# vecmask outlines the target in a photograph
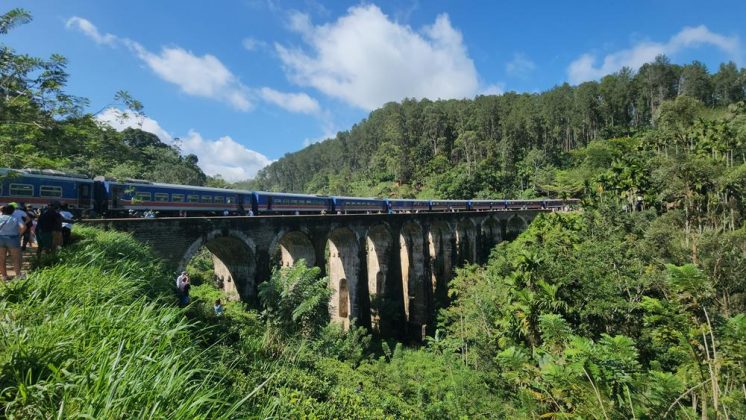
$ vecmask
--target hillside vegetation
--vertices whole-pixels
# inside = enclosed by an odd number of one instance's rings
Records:
[[[726,63],[712,76],[698,63],[680,67],[660,58],[634,74],[627,71],[576,87],[562,86],[540,95],[511,94],[460,101],[409,101],[385,106],[348,132],[287,157],[266,169],[256,182],[269,189],[330,193],[445,197],[558,195],[581,197],[583,211],[540,215],[515,241],[498,244],[486,265],[460,267],[449,285],[450,305],[439,310],[435,334],[416,347],[376,337],[355,326],[348,332],[328,323],[326,278],[302,263],[276,271],[260,285],[258,307],[229,303],[224,317],[215,317],[211,304],[223,295],[211,282],[209,255],[189,266],[201,281],[188,308],[176,308],[172,277],[149,250],[126,235],[75,226],[76,241],[24,279],[0,285],[0,416],[11,418],[89,417],[98,418],[557,418],[746,418],[746,193],[744,71]],[[105,171],[116,155],[74,151],[83,144],[111,144],[131,153],[147,153],[154,144],[124,142],[126,136],[98,126],[91,116],[75,116],[54,78],[56,59],[39,63],[4,48],[2,56],[0,134],[7,166],[47,166],[62,169]],[[17,11],[0,19],[0,34],[27,18]],[[131,159],[133,172],[154,170],[145,160]],[[28,94],[14,95],[14,89],[30,89]]]
[[[714,157],[727,152],[732,162],[744,163],[743,111],[727,111],[728,107],[746,99],[746,70],[725,62],[712,74],[700,61],[682,66],[671,63],[661,55],[653,63],[645,64],[636,73],[628,69],[576,86],[565,84],[539,94],[514,93],[461,100],[405,100],[400,103],[388,103],[348,130],[340,133],[334,138],[286,155],[259,173],[254,187],[265,190],[363,196],[443,198],[566,196],[580,196],[584,191],[581,177],[571,177],[560,171],[575,166],[576,152],[599,140],[632,137],[643,147],[650,149],[689,149],[695,141]],[[733,112],[742,116],[734,126]]]

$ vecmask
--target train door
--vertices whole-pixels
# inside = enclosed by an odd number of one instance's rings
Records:
[[[79,183],[78,186],[78,207],[82,209],[89,209],[91,206],[91,200],[92,196],[91,185],[86,183]]]
[[[112,185],[111,188],[111,199],[112,205],[111,209],[119,209],[120,205],[119,200],[124,191],[124,190],[123,186],[117,185]]]
[[[239,215],[245,215],[246,213],[244,206],[244,195],[242,194],[237,194],[237,206]]]

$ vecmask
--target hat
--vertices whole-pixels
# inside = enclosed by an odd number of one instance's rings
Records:
[[[10,202],[12,203],[8,203],[8,205],[14,207],[14,208],[18,208],[18,203],[14,202]]]

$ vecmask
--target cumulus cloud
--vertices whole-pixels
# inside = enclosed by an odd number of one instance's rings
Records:
[[[526,78],[532,72],[536,69],[535,63],[522,53],[515,53],[511,61],[506,64],[506,73],[511,76],[521,78]]]
[[[314,114],[320,112],[320,107],[317,101],[304,93],[285,93],[266,87],[259,89],[259,94],[263,100],[276,105],[291,112],[310,114]]]
[[[183,92],[192,95],[215,99],[228,103],[239,110],[246,111],[251,109],[252,105],[249,99],[249,89],[241,83],[235,75],[223,65],[221,61],[209,54],[198,56],[189,51],[176,47],[163,47],[158,55],[147,50],[137,43],[127,42],[129,46],[143,62],[162,79],[180,87]]]
[[[655,42],[647,41],[639,43],[630,48],[605,55],[598,66],[595,54],[587,53],[583,54],[571,63],[567,70],[569,81],[573,83],[580,83],[584,81],[597,79],[603,76],[617,71],[624,67],[637,69],[646,63],[653,61],[656,56],[663,54],[672,56],[685,49],[707,46],[716,47],[735,61],[740,62],[742,52],[739,38],[735,36],[730,37],[712,32],[704,25],[694,27],[685,27],[666,42]]]
[[[261,153],[249,149],[227,136],[212,140],[203,138],[201,134],[194,130],[189,130],[187,135],[178,139],[162,128],[157,121],[148,117],[139,116],[130,111],[125,111],[114,108],[108,108],[96,117],[98,121],[105,123],[119,131],[129,128],[138,128],[156,135],[165,143],[178,146],[184,154],[195,154],[199,160],[198,164],[205,173],[212,176],[219,175],[229,181],[245,180],[254,177],[260,169],[273,162]]]
[[[83,18],[77,17],[73,17],[67,20],[66,25],[67,29],[75,29],[80,31],[93,40],[98,44],[110,45],[111,46],[115,44],[118,40],[116,36],[108,33],[106,34],[101,34],[96,27],[89,21]]]
[[[213,176],[219,174],[228,181],[236,181],[249,179],[255,177],[258,171],[273,162],[262,154],[245,147],[228,136],[224,136],[214,140],[204,139],[198,132],[190,130],[187,135],[181,139],[181,148],[184,153],[192,153],[198,156],[200,166],[206,174]]]
[[[407,97],[424,98],[460,98],[473,96],[479,91],[478,74],[465,46],[460,32],[453,28],[447,15],[439,15],[433,24],[418,31],[392,21],[375,5],[362,5],[348,9],[348,15],[340,17],[337,21],[322,25],[314,25],[306,14],[294,13],[290,15],[289,28],[302,36],[305,48],[276,44],[275,48],[291,80],[301,85],[315,88],[327,95],[340,99],[352,105],[368,110],[375,108],[389,101],[395,101]]]
[[[249,89],[241,83],[239,79],[213,55],[207,54],[200,56],[181,48],[175,47],[163,47],[159,53],[153,53],[137,42],[127,38],[123,38],[108,33],[102,35],[94,24],[83,18],[75,16],[67,20],[66,27],[80,31],[97,43],[112,46],[123,45],[129,49],[157,75],[162,79],[178,86],[184,92],[191,95],[209,98],[225,102],[240,110],[245,111],[251,109],[252,105],[249,99]]]
[[[242,40],[242,45],[246,50],[251,51],[255,51],[261,48],[263,48],[267,47],[267,43],[263,41],[255,39],[256,38],[247,37]]]
[[[478,93],[481,95],[500,95],[504,93],[505,89],[505,85],[502,83],[498,83],[496,84],[488,85]]]

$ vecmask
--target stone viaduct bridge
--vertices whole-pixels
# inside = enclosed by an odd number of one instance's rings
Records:
[[[331,320],[347,326],[353,320],[379,334],[418,337],[431,332],[436,311],[448,302],[447,286],[455,267],[471,262],[485,262],[494,244],[515,238],[543,210],[519,210],[512,211],[399,214],[280,216],[129,219],[87,220],[87,224],[131,233],[138,240],[149,245],[174,270],[181,271],[204,245],[213,255],[216,274],[223,279],[224,288],[246,302],[254,302],[258,283],[270,278],[273,267],[289,266],[302,258],[308,266],[318,266],[329,281],[333,293],[329,306]]]

